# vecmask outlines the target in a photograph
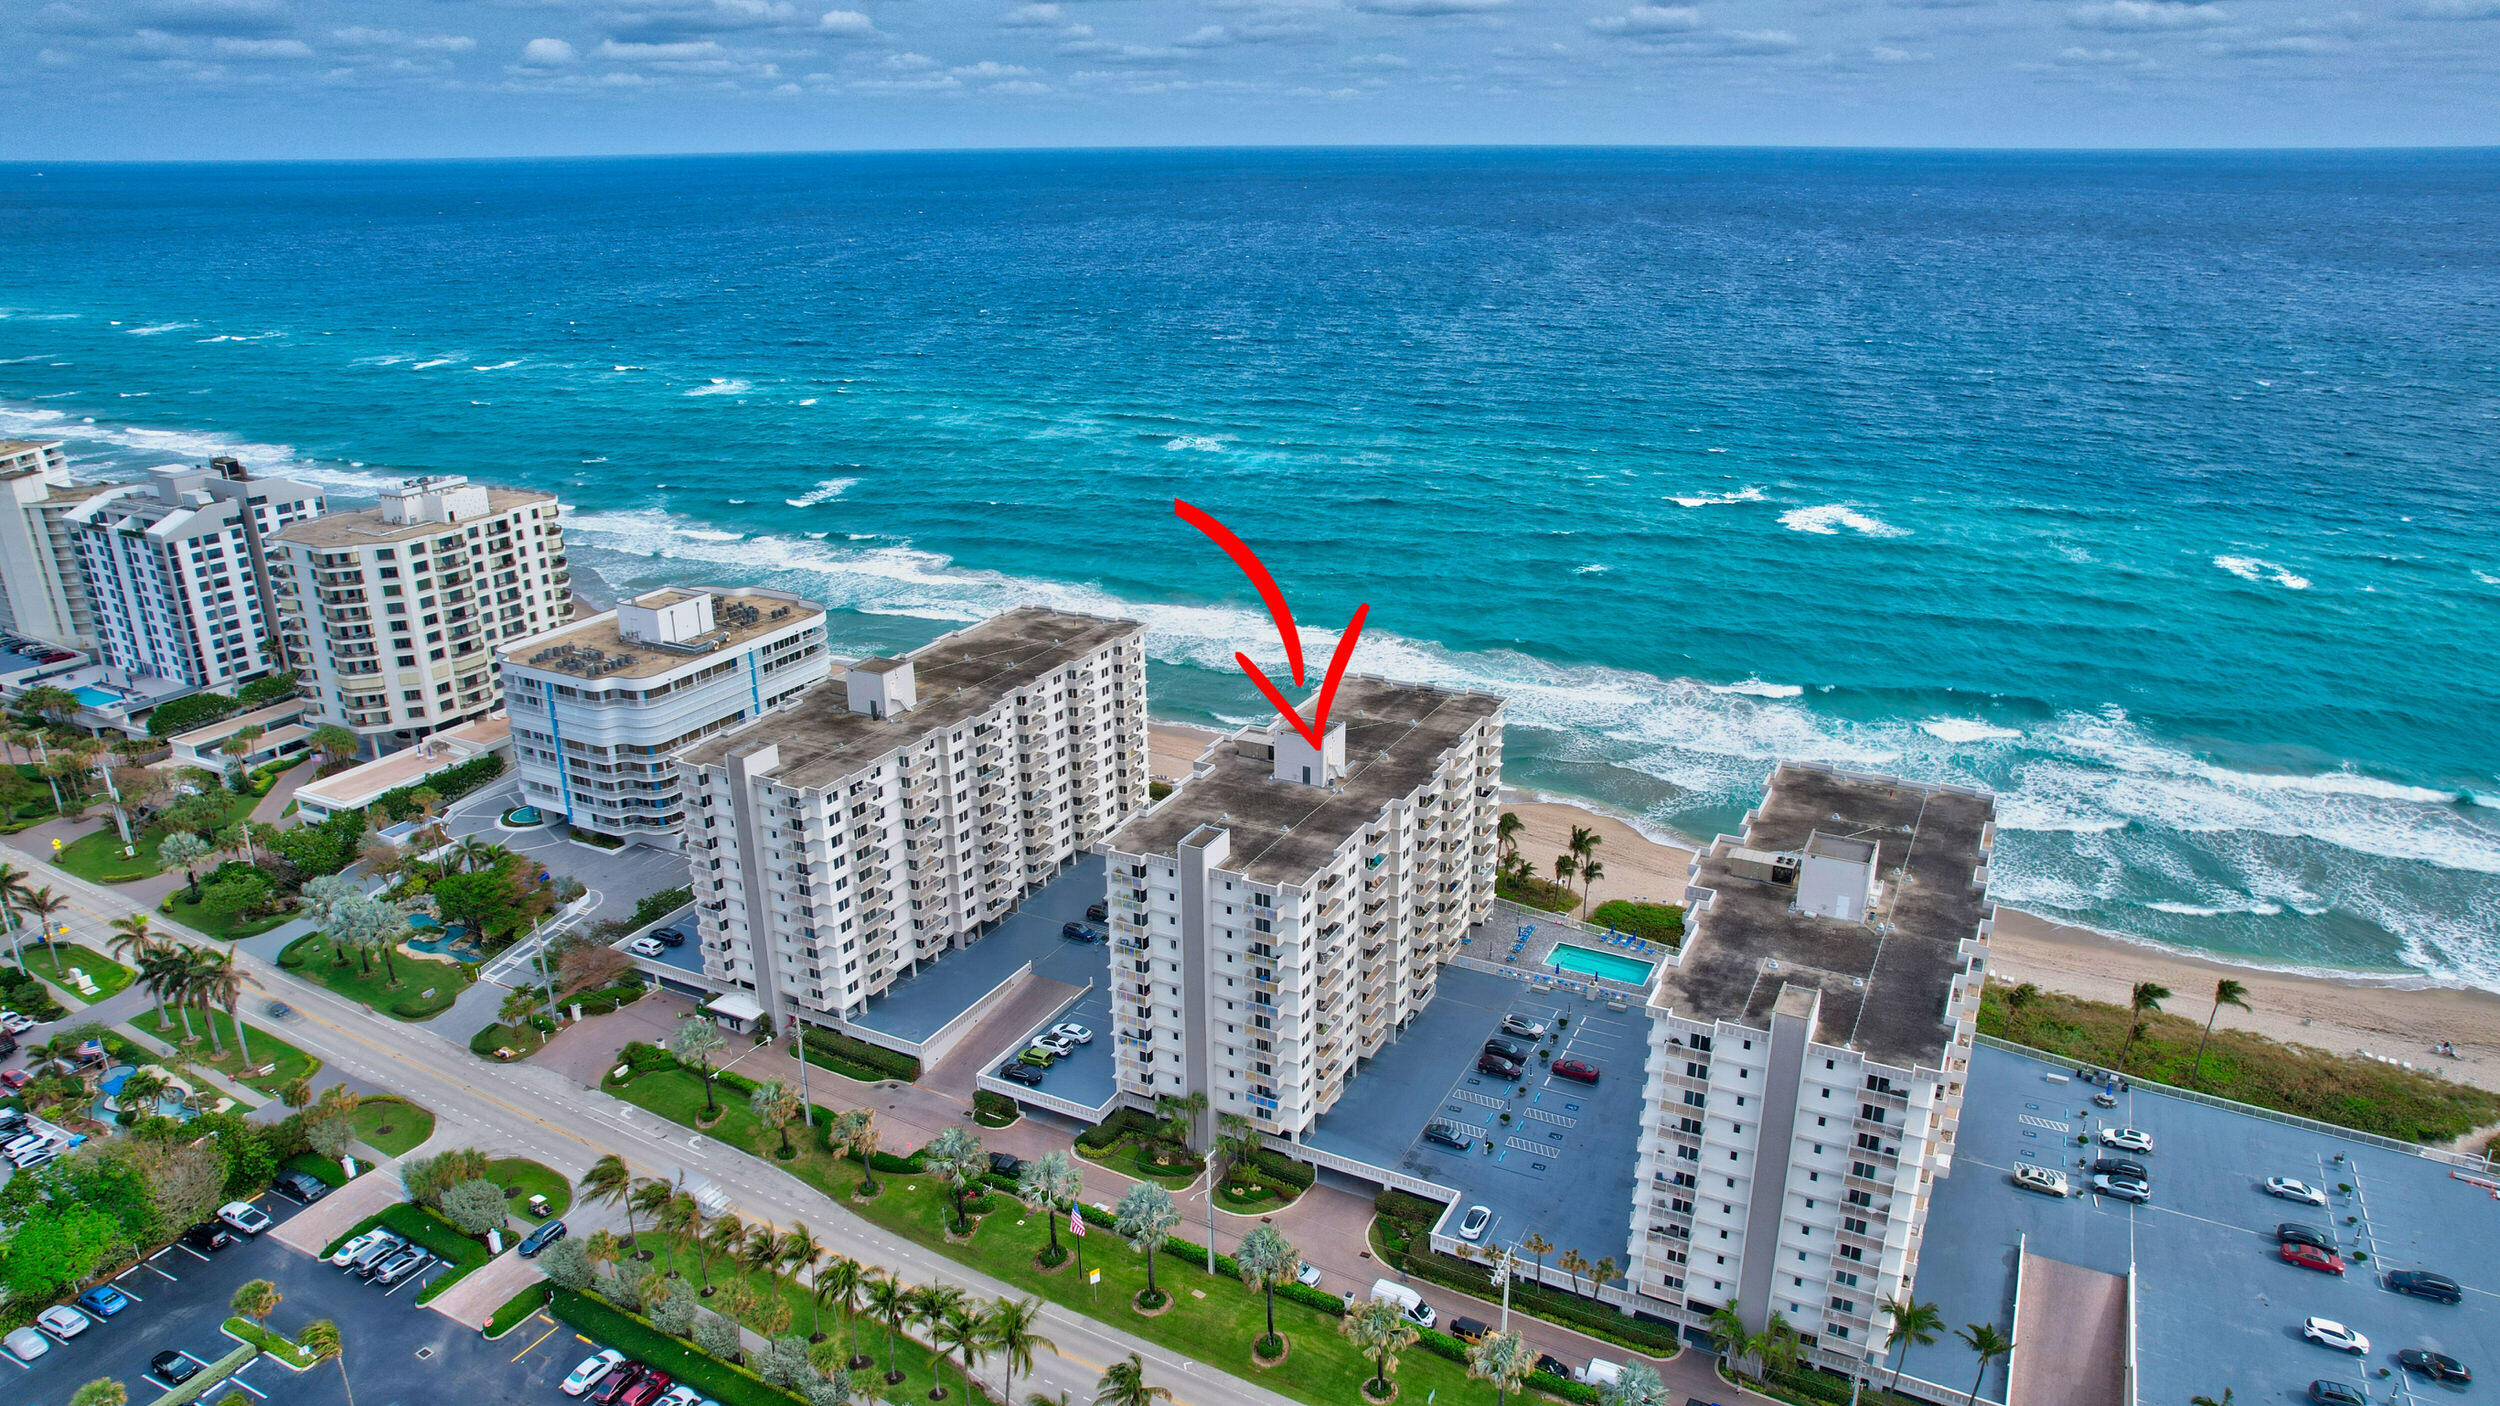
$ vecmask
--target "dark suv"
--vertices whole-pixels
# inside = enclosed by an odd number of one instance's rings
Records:
[[[1422,1136],[1426,1141],[1457,1150],[1469,1150],[1472,1144],[1449,1125],[1441,1122],[1432,1122],[1423,1131]]]
[[[1486,1041],[1483,1047],[1485,1053],[1495,1055],[1508,1062],[1523,1065],[1529,1053],[1528,1047],[1518,1042],[1497,1036]]]
[[[2092,1163],[2093,1174],[2127,1178],[2150,1183],[2149,1171],[2140,1163],[2121,1158],[2101,1158]]]
[[[2455,1304],[2461,1302],[2461,1288],[2457,1282],[2443,1275],[2428,1271],[2408,1270],[2391,1273],[2386,1278],[2386,1286],[2392,1290],[2445,1304]]]
[[[1495,1054],[1488,1052],[1479,1056],[1475,1066],[1479,1072],[1515,1081],[1521,1075],[1521,1066],[1517,1063],[1505,1060]]]
[[[2318,1228],[2299,1223],[2283,1223],[2278,1226],[2277,1236],[2279,1244],[2300,1244],[2331,1252],[2337,1248],[2330,1233]]]

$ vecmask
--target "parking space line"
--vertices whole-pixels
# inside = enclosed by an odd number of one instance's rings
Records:
[[[186,1245],[179,1245],[174,1248],[179,1248],[185,1253],[204,1263],[210,1262],[210,1257]]]
[[[268,1394],[242,1378],[240,1373],[228,1377],[220,1386],[230,1386],[238,1388],[257,1398],[266,1399]]]
[[[561,1323],[550,1326],[547,1332],[513,1355],[510,1361],[517,1362],[523,1356],[534,1350],[542,1343],[562,1329]]]
[[[151,1263],[145,1267],[171,1282],[179,1282],[179,1277],[165,1271]]]

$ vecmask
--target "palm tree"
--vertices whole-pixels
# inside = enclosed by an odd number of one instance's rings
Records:
[[[1940,1308],[1935,1303],[1919,1303],[1908,1295],[1883,1302],[1880,1307],[1889,1324],[1886,1342],[1886,1351],[1899,1350],[1892,1382],[1895,1395],[1909,1347],[1933,1345],[1942,1322]]]
[[[1988,1368],[1996,1358],[2010,1354],[2016,1345],[2012,1339],[2004,1335],[1992,1324],[1971,1323],[1955,1333],[1972,1351],[1978,1359],[1978,1368],[1969,1396],[1970,1406],[1976,1406],[1977,1392]]]
[[[1573,1292],[1578,1294],[1581,1276],[1593,1267],[1580,1250],[1574,1249],[1564,1250],[1556,1263],[1571,1276]]]
[[[791,1229],[778,1239],[775,1250],[777,1265],[795,1286],[801,1274],[814,1272],[827,1255],[825,1248],[802,1222],[794,1222]],[[811,1318],[812,1341],[821,1341],[820,1322]],[[818,1311],[820,1304],[811,1311]]]
[[[585,1256],[595,1270],[599,1268],[613,1269],[626,1255],[626,1245],[613,1232],[602,1229],[592,1233],[585,1242]]]
[[[778,1157],[787,1158],[796,1153],[790,1142],[789,1126],[800,1117],[802,1106],[797,1091],[778,1080],[767,1080],[758,1084],[750,1094],[750,1111],[761,1126],[779,1133]]]
[[[1539,1233],[1532,1232],[1520,1242],[1519,1249],[1528,1254],[1536,1261],[1538,1283],[1542,1283],[1542,1268],[1544,1256],[1552,1252],[1555,1247]]]
[[[1499,852],[1505,855],[1516,852],[1518,845],[1518,837],[1526,827],[1525,820],[1514,811],[1502,811],[1497,826],[1497,844]]]
[[[866,1306],[871,1315],[884,1325],[887,1331],[885,1380],[889,1386],[900,1381],[904,1374],[895,1366],[895,1338],[900,1329],[913,1318],[913,1290],[890,1272],[879,1270],[867,1277],[864,1293]]]
[[[940,1347],[942,1355],[954,1354],[963,1377],[967,1398],[972,1394],[971,1371],[985,1351],[989,1342],[989,1324],[986,1315],[960,1300],[947,1305],[942,1314],[931,1325],[933,1341]]]
[[[1374,1297],[1356,1306],[1339,1320],[1339,1332],[1355,1345],[1358,1351],[1372,1357],[1375,1375],[1364,1389],[1366,1395],[1376,1398],[1387,1395],[1390,1376],[1396,1369],[1397,1353],[1418,1340],[1417,1330],[1407,1319],[1402,1305]]]
[[[873,1159],[879,1152],[881,1137],[872,1109],[852,1109],[837,1116],[830,1134],[831,1140],[860,1162],[863,1172],[860,1194],[874,1197],[880,1190],[874,1174]]]
[[[2123,1071],[2126,1067],[2127,1056],[2133,1045],[2144,1032],[2145,1024],[2142,1016],[2160,1011],[2162,1001],[2171,998],[2173,994],[2169,989],[2151,981],[2139,981],[2133,986],[2129,1005],[2135,1018],[2117,1061],[2118,1068]]]
[[[56,935],[54,919],[67,904],[67,900],[53,893],[48,886],[35,888],[23,894],[17,901],[19,912],[34,920],[39,930],[38,934],[39,946],[50,948]]]
[[[192,973],[192,965],[186,950],[166,944],[142,956],[139,962],[139,978],[146,984],[159,1009],[159,1030],[169,1034],[162,1013],[169,1005],[180,1016],[186,1043],[196,1038],[190,1018],[188,981]]]
[[[165,837],[157,849],[160,862],[183,870],[187,879],[191,901],[197,905],[201,897],[197,871],[198,866],[213,856],[216,850],[210,842],[188,832],[179,832]]]
[[[745,1241],[735,1250],[734,1257],[737,1263],[751,1273],[759,1273],[771,1280],[778,1280],[780,1268],[780,1238],[769,1226],[760,1224],[749,1229]]]
[[[2023,1012],[2037,1000],[2042,992],[2034,983],[2024,982],[2006,992],[2005,1005],[2007,1014],[2006,1031],[2009,1038],[2013,1037]]]
[[[1025,1163],[1019,1175],[1018,1198],[1027,1208],[1041,1214],[1045,1220],[1049,1237],[1046,1258],[1055,1267],[1063,1256],[1058,1237],[1058,1215],[1064,1202],[1072,1202],[1081,1192],[1081,1175],[1066,1152],[1054,1151]]]
[[[2221,978],[2216,983],[2212,1010],[2197,1050],[2191,1076],[2191,1087],[2196,1087],[2201,1079],[2201,1060],[2220,1009],[2226,1004],[2245,1010],[2251,1010],[2246,986],[2240,981],[2229,978]]]
[[[701,1206],[689,1192],[672,1189],[671,1193],[655,1212],[654,1221],[657,1228],[667,1235],[699,1244],[700,1237],[707,1222]]]
[[[1180,1219],[1169,1195],[1161,1186],[1151,1182],[1140,1182],[1133,1185],[1115,1205],[1116,1231],[1144,1257],[1147,1283],[1140,1300],[1149,1308],[1164,1301],[1155,1279],[1155,1257]]]
[[[725,1253],[734,1256],[746,1239],[746,1227],[735,1213],[725,1213],[711,1222],[697,1239],[699,1245],[703,1296],[710,1297],[713,1291],[708,1275],[709,1265],[714,1255]]]
[[[4,917],[12,940],[12,957],[22,964],[22,942],[23,930],[19,920],[22,914],[22,904],[30,892],[25,873],[10,864],[0,862],[0,917]]]
[[[578,1180],[577,1184],[586,1200],[608,1205],[626,1207],[629,1215],[629,1235],[631,1231],[631,1209],[629,1203],[633,1191],[632,1176],[619,1155],[610,1154],[601,1156]]]
[[[1291,1281],[1299,1270],[1300,1258],[1295,1247],[1270,1225],[1262,1223],[1245,1235],[1235,1249],[1234,1258],[1240,1277],[1249,1285],[1262,1291],[1265,1300],[1266,1330],[1262,1342],[1273,1342],[1277,1336],[1274,1318],[1274,1292],[1278,1284]]]
[[[474,836],[465,836],[453,845],[447,858],[463,872],[474,872],[495,862],[497,847]]]
[[[1743,1356],[1752,1337],[1736,1307],[1731,1304],[1719,1306],[1708,1318],[1705,1325],[1711,1335],[1715,1350],[1733,1365]]]
[[[718,1108],[713,1096],[713,1076],[712,1057],[727,1046],[726,1038],[710,1020],[698,1015],[688,1015],[666,1042],[667,1051],[683,1062],[697,1065],[701,1076],[706,1099],[705,1114],[717,1115]]]
[[[209,984],[214,981],[217,962],[214,955],[199,947],[184,946],[176,950],[185,970],[179,979],[184,1000],[201,1011],[215,1055],[221,1058],[224,1053],[221,1035],[210,1011],[210,1001],[207,994]]]
[[[872,1273],[858,1261],[847,1256],[831,1255],[814,1277],[812,1299],[818,1310],[829,1301],[841,1312],[847,1330],[855,1332],[856,1313]],[[814,1338],[820,1342],[824,1335],[816,1331]]]
[[[1558,854],[1553,861],[1553,869],[1556,883],[1567,889],[1571,879],[1578,871],[1579,861],[1571,854]]]
[[[1603,861],[1592,857],[1582,861],[1579,870],[1582,886],[1582,907],[1584,914],[1593,896],[1593,884],[1605,875]]]
[[[249,1055],[246,1028],[239,1014],[239,1005],[246,986],[259,986],[258,981],[238,966],[232,943],[223,954],[202,951],[199,958],[198,974],[192,986],[194,997],[207,1005],[223,1006],[237,1034],[239,1069],[247,1072],[253,1067]],[[214,1031],[213,1018],[208,1021]]]
[[[1093,1401],[1095,1406],[1154,1406],[1157,1401],[1169,1401],[1174,1398],[1168,1388],[1147,1384],[1138,1353],[1132,1352],[1123,1360],[1111,1364],[1099,1378]]]
[[[1162,1095],[1155,1100],[1155,1113],[1163,1125],[1163,1134],[1168,1140],[1185,1146],[1189,1143],[1196,1115],[1204,1111],[1208,1105],[1207,1095],[1202,1089],[1183,1095]]]
[[[338,1362],[343,1388],[347,1393],[349,1406],[353,1406],[354,1400],[344,1363],[343,1344],[339,1331],[334,1322],[324,1319],[309,1324],[296,1335],[296,1343],[316,1362],[333,1359]]]
[[[2191,1398],[2190,1406],[2233,1406],[2234,1391],[2227,1386],[2220,1397],[2216,1398],[2200,1394]]]
[[[1484,1334],[1467,1350],[1467,1374],[1469,1378],[1493,1382],[1497,1390],[1497,1406],[1507,1406],[1508,1393],[1523,1384],[1533,1366],[1533,1356],[1527,1352],[1522,1333],[1497,1331]]]
[[[143,913],[134,913],[115,918],[111,925],[114,934],[107,942],[108,953],[135,971],[143,969],[145,958],[165,944],[165,938],[151,931],[149,916]],[[159,994],[156,1005],[159,1027],[165,1024],[163,1002]]]
[[[1003,1370],[1002,1400],[1013,1401],[1013,1379],[1020,1371],[1028,1376],[1033,1372],[1037,1351],[1056,1351],[1056,1343],[1037,1331],[1043,1311],[1039,1300],[1000,1298],[994,1302],[986,1318],[986,1346],[1000,1356]]]
[[[628,1242],[632,1239],[634,1232],[634,1219],[637,1214],[652,1219],[657,1225],[657,1219],[675,1196],[674,1188],[667,1182],[658,1178],[649,1178],[638,1184],[630,1195],[625,1198],[624,1205],[628,1218]]]
[[[1761,1370],[1758,1376],[1767,1381],[1772,1374],[1793,1368],[1800,1351],[1796,1331],[1779,1312],[1774,1311],[1769,1318],[1762,1333],[1750,1337],[1744,1345],[1744,1354],[1757,1362]]]
[[[949,1188],[953,1205],[952,1228],[959,1235],[968,1231],[967,1195],[970,1189],[988,1169],[987,1155],[978,1137],[958,1125],[942,1129],[922,1150],[925,1169],[943,1180]]]

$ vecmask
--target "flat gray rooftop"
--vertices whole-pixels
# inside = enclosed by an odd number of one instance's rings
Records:
[[[1104,859],[1091,854],[1077,856],[1063,872],[1021,899],[1015,911],[967,947],[948,951],[867,1002],[853,1023],[914,1044],[928,1040],[1028,963],[1035,974],[1082,988],[1090,982],[1099,992],[1109,989],[1109,944],[1081,943],[1060,936],[1065,923],[1083,920],[1088,906],[1105,900]]]
[[[850,712],[847,686],[839,674],[804,694],[795,705],[693,748],[680,759],[694,765],[719,766],[732,751],[763,743],[778,744],[782,758],[773,779],[791,786],[820,786],[846,777],[880,758],[989,711],[1017,689],[1100,648],[1143,629],[1139,622],[1026,607],[1010,611],[904,655],[914,665],[916,705],[903,713],[880,719]]]
[[[1383,807],[1428,783],[1448,749],[1470,728],[1502,708],[1501,698],[1349,675],[1341,683],[1329,716],[1345,725],[1347,772],[1334,790],[1276,780],[1262,733],[1246,732],[1215,743],[1188,779],[1164,802],[1120,827],[1107,844],[1131,854],[1177,855],[1181,840],[1203,824],[1228,829],[1233,840],[1227,868],[1264,883],[1300,883],[1325,865],[1351,835],[1376,821]]]
[[[1651,1005],[1687,1018],[1727,1019],[1764,1029],[1783,986],[1816,985],[1823,991],[1817,1039],[1901,1068],[1938,1062],[1949,1032],[1942,1018],[1951,980],[1964,965],[1958,945],[1976,936],[1987,905],[1973,878],[1994,809],[1990,796],[1784,765],[1776,771],[1743,844],[1754,850],[1801,853],[1814,835],[1872,841],[1878,847],[1877,876],[1886,887],[1872,925],[1811,917],[1792,912],[1793,887],[1737,875],[1722,856],[1701,855],[1692,887],[1712,890],[1711,906],[1692,925],[1679,967],[1663,972]]]

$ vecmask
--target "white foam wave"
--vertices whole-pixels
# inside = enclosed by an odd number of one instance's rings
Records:
[[[1708,506],[1763,501],[1765,495],[1759,487],[1749,486],[1731,493],[1718,494],[1670,495],[1669,500],[1688,508],[1696,508]]]
[[[1603,563],[1589,563],[1574,569],[1574,574],[1587,575],[1604,574],[1610,569]]]
[[[812,397],[799,400],[797,404],[803,407],[816,405],[818,403],[818,398]]]
[[[259,334],[221,334],[196,340],[200,344],[235,343],[268,340],[284,336],[282,332],[273,331]]]
[[[2480,581],[2487,585],[2500,586],[2500,577],[2475,569],[2472,574]]]
[[[442,357],[412,364],[411,369],[421,371],[451,364],[459,359],[455,357]]]
[[[712,378],[706,385],[686,390],[683,394],[687,396],[736,395],[752,390],[752,383],[746,379],[728,378]]]
[[[1804,691],[1802,686],[1766,682],[1756,678],[1749,678],[1739,683],[1709,686],[1709,691],[1714,693],[1774,699],[1798,698]]]
[[[1907,530],[1893,526],[1848,504],[1826,504],[1792,509],[1781,515],[1780,523],[1791,530],[1816,535],[1836,535],[1843,527],[1867,537],[1887,538],[1908,535]]]
[[[2309,579],[2294,573],[2281,565],[2258,558],[2234,555],[2218,555],[2212,559],[2214,565],[2245,581],[2262,584],[2268,581],[2289,590],[2307,590],[2313,584]]]
[[[816,487],[801,496],[783,500],[792,508],[807,508],[829,501],[839,496],[858,481],[853,478],[833,478],[819,482]]]
[[[510,368],[521,364],[518,358],[490,365],[474,365],[471,369],[477,372],[490,372]]]
[[[1222,439],[1204,435],[1187,435],[1176,437],[1166,442],[1163,447],[1166,451],[1222,452],[1228,447]]]
[[[2215,917],[2237,914],[2260,916],[2274,916],[2284,911],[2280,905],[2259,900],[2240,903],[2213,905],[2202,905],[2168,901],[2154,901],[2143,905],[2153,910],[2180,916]]]
[[[160,335],[171,332],[196,328],[199,324],[188,322],[169,322],[125,329],[129,335],[144,336]]]
[[[1919,723],[1919,729],[1947,743],[1961,744],[2018,739],[2024,735],[2020,730],[2005,728],[1976,719],[1952,718],[1932,718]]]

